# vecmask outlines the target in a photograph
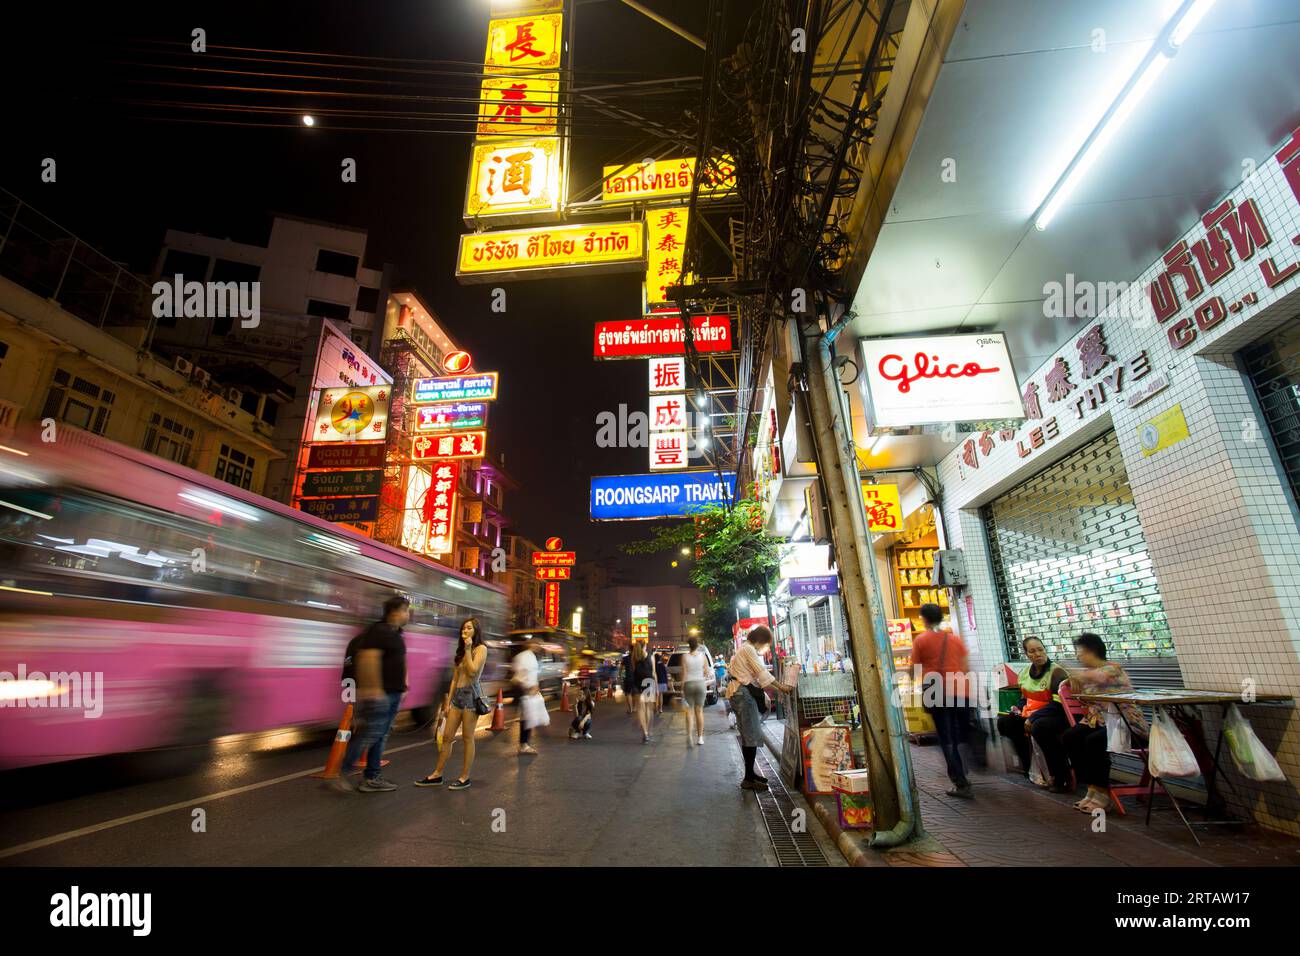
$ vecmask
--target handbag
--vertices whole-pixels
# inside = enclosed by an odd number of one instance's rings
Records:
[[[1105,715],[1105,719],[1107,734],[1107,751],[1111,753],[1125,754],[1131,752],[1131,735],[1128,725],[1113,704],[1108,706]]]
[[[766,694],[762,689],[752,684],[746,684],[745,686],[754,699],[760,715],[766,713],[768,709]]]
[[[481,695],[476,695],[474,699],[474,708],[477,715],[482,716],[489,714],[493,709]]]

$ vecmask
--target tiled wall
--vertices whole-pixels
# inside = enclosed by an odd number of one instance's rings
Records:
[[[1233,358],[1237,349],[1300,317],[1300,271],[1269,290],[1259,265],[1269,257],[1280,272],[1300,259],[1300,199],[1274,158],[1229,195],[1237,207],[1253,197],[1269,230],[1271,242],[1243,261],[1232,255],[1237,267],[1188,305],[1181,279],[1174,279],[1184,304],[1163,326],[1151,316],[1124,317],[1116,309],[1100,318],[1108,353],[1116,359],[1086,383],[1092,385],[1145,350],[1152,372],[1078,418],[1072,404],[1084,389],[1078,345],[1086,326],[1027,380],[1037,382],[1045,419],[1055,416],[1060,435],[1022,458],[1016,449],[1042,421],[1028,421],[1006,442],[996,435],[987,456],[975,448],[976,469],[964,461],[961,445],[940,464],[948,545],[965,549],[976,630],[971,633],[964,608],[955,618],[986,664],[1004,658],[1004,648],[986,541],[977,511],[980,506],[1108,428],[1115,428],[1162,594],[1186,687],[1236,691],[1249,680],[1258,692],[1300,695],[1300,535],[1294,510],[1245,379]],[[1300,720],[1294,708],[1244,710],[1290,779],[1286,784],[1253,784],[1236,773],[1225,750],[1223,757],[1236,790],[1224,788],[1235,808],[1274,828],[1300,835]],[[1170,346],[1165,329],[1217,294],[1231,306],[1251,292],[1259,297],[1179,351]],[[1179,405],[1187,422],[1188,438],[1146,455],[1138,437],[1142,424]],[[1056,404],[1048,401],[1043,377],[1058,356],[1066,359],[1078,388]],[[1126,398],[1165,372],[1170,386],[1134,408]],[[1165,268],[1157,262],[1136,280],[1143,291]],[[1183,237],[1191,245],[1207,235],[1200,223]],[[1210,720],[1211,744],[1218,730]]]

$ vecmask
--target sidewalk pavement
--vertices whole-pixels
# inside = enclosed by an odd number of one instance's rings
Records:
[[[1191,866],[1300,866],[1300,841],[1253,825],[1198,828],[1199,847],[1158,790],[1149,828],[1145,824],[1146,805],[1130,798],[1125,803],[1127,815],[1107,814],[1104,832],[1093,832],[1093,817],[1073,809],[1074,796],[1053,794],[1036,786],[1022,776],[989,770],[971,773],[975,797],[970,800],[945,796],[949,783],[938,745],[911,745],[924,836],[894,850],[874,850],[859,831],[840,831],[834,797],[807,797],[831,837],[852,865],[871,866]],[[763,726],[768,748],[780,757],[783,724],[769,719]],[[1194,821],[1199,815],[1199,808],[1183,806]]]

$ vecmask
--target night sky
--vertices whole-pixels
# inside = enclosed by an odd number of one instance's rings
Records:
[[[645,361],[596,363],[590,359],[593,323],[639,315],[641,289],[636,275],[508,283],[506,314],[490,311],[491,285],[461,286],[452,275],[471,143],[464,117],[474,104],[422,103],[420,96],[475,98],[486,33],[488,0],[386,0],[379,2],[168,4],[36,5],[34,20],[8,36],[20,42],[5,96],[12,112],[0,159],[0,185],[111,257],[146,275],[152,268],[167,227],[263,243],[274,211],[368,229],[368,266],[396,265],[398,284],[416,287],[480,368],[501,371],[501,397],[493,412],[490,442],[523,487],[506,499],[517,529],[536,541],[557,533],[583,559],[616,552],[616,544],[647,532],[646,524],[596,525],[587,518],[588,476],[646,471],[646,450],[596,448],[596,413],[646,405]],[[703,52],[617,2],[607,0],[580,6],[575,47],[578,82],[595,85],[660,76],[699,76]],[[328,97],[310,92],[256,97],[219,89],[196,91],[175,84],[292,86],[284,78],[228,79],[187,69],[192,28],[205,28],[210,53],[227,46],[375,58],[332,61],[368,67],[351,71],[316,65],[294,90],[382,90],[411,100]],[[649,154],[643,133],[580,113],[570,183],[593,183],[601,164]],[[317,128],[235,125],[240,122],[296,124],[296,116],[192,108],[233,102],[287,107],[319,116]],[[686,583],[684,567],[672,571],[667,555],[619,562],[645,583]],[[652,0],[650,6],[699,35],[705,31],[703,2]],[[637,101],[642,115],[677,124],[699,95],[690,91],[677,100]],[[343,157],[357,159],[358,183],[340,182]],[[439,111],[443,118],[396,119],[383,111]],[[366,115],[330,121],[321,111],[340,105]],[[41,160],[57,159],[57,183],[40,182]],[[219,64],[246,70],[272,69],[249,62]],[[342,80],[358,75],[369,82],[351,85]],[[379,130],[337,129],[344,124]]]

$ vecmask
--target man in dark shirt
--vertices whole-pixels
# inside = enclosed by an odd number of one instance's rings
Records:
[[[350,679],[355,682],[357,727],[348,744],[339,778],[340,788],[352,790],[348,773],[361,754],[368,755],[360,792],[389,792],[397,790],[397,786],[384,779],[381,773],[383,749],[396,717],[403,693],[407,690],[406,651],[402,630],[410,618],[409,603],[405,597],[395,596],[386,601],[383,607],[383,619],[374,623],[349,643],[345,656],[343,676],[345,684]]]

